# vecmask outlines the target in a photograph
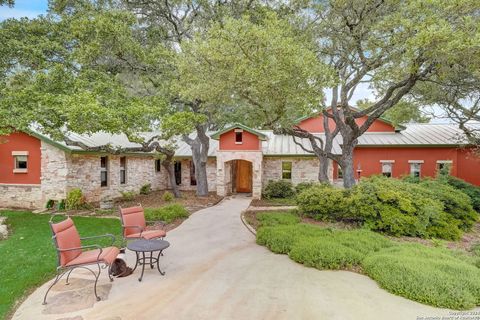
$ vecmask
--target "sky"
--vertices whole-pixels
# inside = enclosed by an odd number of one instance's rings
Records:
[[[48,0],[15,0],[15,7],[11,8],[7,6],[0,6],[0,21],[10,18],[19,18],[24,17],[33,18],[41,14],[45,14],[47,10],[48,6]]]

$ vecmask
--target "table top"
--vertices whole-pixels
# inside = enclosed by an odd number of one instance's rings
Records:
[[[170,245],[168,241],[158,239],[154,239],[150,240],[141,239],[128,243],[126,247],[130,250],[138,252],[147,252],[158,251],[163,250],[169,247],[169,245]]]

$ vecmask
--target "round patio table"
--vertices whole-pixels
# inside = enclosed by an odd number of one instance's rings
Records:
[[[162,254],[163,250],[169,247],[170,245],[168,241],[158,239],[150,240],[140,239],[127,244],[127,248],[132,251],[136,252],[136,263],[134,268],[132,272],[136,269],[138,265],[142,265],[142,272],[140,278],[137,280],[142,281],[144,273],[145,265],[150,265],[151,269],[153,269],[155,263],[160,274],[165,276],[165,272],[162,272],[159,265],[159,259]],[[153,257],[153,253],[158,251],[157,257]],[[150,251],[150,257],[144,255]]]

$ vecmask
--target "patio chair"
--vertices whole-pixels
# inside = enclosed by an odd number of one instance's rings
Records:
[[[166,231],[162,229],[148,230],[147,227],[147,223],[153,223],[153,221],[146,221],[143,207],[139,204],[138,206],[126,208],[119,207],[121,221],[123,230],[122,234],[125,241],[137,239],[144,239],[148,240],[153,239],[163,239],[166,235]],[[162,223],[162,228],[166,224]]]
[[[69,217],[61,222],[55,223],[53,221],[54,215],[50,220],[50,226],[53,234],[52,239],[56,249],[58,258],[57,275],[54,281],[50,286],[45,294],[43,304],[46,304],[47,295],[53,286],[58,283],[63,276],[67,274],[66,284],[69,284],[69,278],[72,271],[78,268],[82,268],[91,272],[95,276],[94,293],[98,302],[100,298],[97,294],[97,284],[102,268],[105,269],[108,265],[108,274],[110,281],[114,281],[111,275],[111,265],[119,253],[119,249],[113,246],[115,238],[112,234],[108,234],[81,238],[74,224],[73,220]],[[82,246],[81,241],[93,239],[107,237],[111,238],[111,246],[102,248],[101,246],[95,244]],[[98,272],[96,272],[88,266],[98,266]]]

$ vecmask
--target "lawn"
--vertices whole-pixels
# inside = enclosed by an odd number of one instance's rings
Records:
[[[13,310],[17,301],[34,289],[53,277],[55,273],[56,263],[56,255],[52,241],[50,228],[48,222],[51,215],[41,215],[24,212],[0,211],[0,215],[8,217],[8,223],[10,234],[8,239],[0,241],[0,256],[2,257],[0,267],[1,282],[0,289],[0,319],[6,318]],[[81,237],[111,233],[117,237],[117,245],[121,244],[121,228],[119,219],[87,217],[73,217]],[[105,244],[97,239],[95,243]]]
[[[342,230],[301,223],[299,218],[291,213],[274,212],[258,214],[257,243],[265,246],[275,253],[286,254],[293,260],[306,266],[324,270],[347,270],[365,274],[376,281],[381,287],[390,292],[432,306],[462,310],[469,309],[480,305],[480,260],[478,256],[461,251],[437,247],[428,247],[421,244],[403,243],[392,240],[380,234],[364,229]]]

